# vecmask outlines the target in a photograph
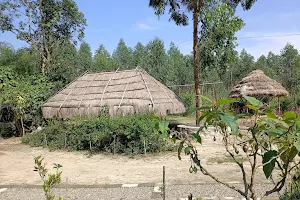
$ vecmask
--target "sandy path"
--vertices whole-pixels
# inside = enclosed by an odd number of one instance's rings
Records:
[[[0,140],[0,184],[41,184],[38,173],[33,171],[34,161],[34,156],[41,155],[44,157],[48,167],[53,163],[59,163],[63,165],[63,182],[68,182],[68,184],[113,184],[136,183],[157,183],[162,181],[162,167],[166,165],[166,174],[167,182],[172,183],[177,182],[213,182],[212,179],[199,173],[191,175],[188,171],[190,164],[188,157],[183,155],[181,161],[178,160],[177,153],[172,153],[161,155],[155,155],[142,156],[135,158],[130,158],[122,156],[116,156],[100,154],[88,157],[85,152],[74,152],[56,151],[52,152],[43,148],[34,148],[21,144],[18,139]],[[206,165],[208,170],[215,174],[222,180],[227,181],[240,181],[240,169],[231,163],[225,164],[219,164],[207,163],[207,161],[210,157],[223,156],[220,141],[213,142],[211,137],[206,136],[203,140],[204,145],[198,149],[203,161]],[[261,170],[259,170],[259,181],[265,181]]]

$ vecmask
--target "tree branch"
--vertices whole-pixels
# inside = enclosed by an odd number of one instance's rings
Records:
[[[211,174],[200,164],[200,167],[201,171],[203,174],[208,176],[215,180],[217,182],[233,190],[234,190],[242,195],[242,196],[247,197],[247,194],[240,190],[236,188],[235,187],[221,181]]]

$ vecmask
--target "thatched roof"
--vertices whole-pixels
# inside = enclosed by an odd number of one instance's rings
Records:
[[[147,72],[140,68],[135,68],[137,69],[129,70],[95,73],[87,73],[75,80],[48,100],[42,107],[44,117],[47,118],[57,117],[64,118],[68,118],[81,115],[98,115],[103,106],[107,104],[110,115],[113,115],[152,111],[164,117],[167,114],[176,114],[185,112],[185,108],[182,102],[171,90],[148,74]]]
[[[274,96],[277,97],[286,96],[289,94],[286,90],[281,84],[276,81],[265,75],[263,71],[259,70],[254,70],[245,77],[235,86],[233,88],[230,93],[230,97],[236,98],[244,95],[256,97]]]

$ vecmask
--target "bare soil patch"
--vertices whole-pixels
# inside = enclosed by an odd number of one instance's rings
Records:
[[[21,143],[19,138],[12,138],[14,139],[0,140],[0,184],[42,184],[37,172],[33,171],[34,165],[34,157],[40,155],[44,156],[48,168],[52,167],[52,163],[58,163],[63,165],[63,182],[70,184],[113,184],[136,183],[158,183],[162,181],[162,167],[166,166],[166,178],[168,183],[207,182],[213,182],[212,179],[199,173],[195,174],[190,174],[188,170],[190,165],[190,161],[188,157],[183,155],[181,161],[177,159],[177,152],[158,155],[152,155],[140,156],[133,158],[122,156],[118,156],[99,154],[89,157],[86,152],[77,152],[57,151],[51,152],[47,149],[43,148],[32,148]],[[215,163],[210,161],[212,157],[225,157],[224,150],[221,145],[220,137],[217,141],[213,141],[213,136],[203,136],[203,145],[199,146],[198,150],[203,163],[205,163],[207,169],[221,180],[229,182],[233,181],[237,181],[241,182],[241,173],[239,168],[234,163],[230,162]],[[261,168],[258,171],[258,182],[265,181]],[[246,166],[248,171],[250,166]]]

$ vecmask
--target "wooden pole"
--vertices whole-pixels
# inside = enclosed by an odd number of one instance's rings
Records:
[[[89,140],[90,152],[92,152],[92,148],[91,139],[91,135],[89,133]]]
[[[68,147],[67,146],[67,133],[65,131],[65,147],[64,148]]]
[[[115,148],[116,142],[116,135],[114,135],[114,150],[113,151],[115,156],[116,152]]]
[[[45,145],[48,146],[47,143],[47,137],[45,133],[44,134]]]
[[[144,144],[144,153],[146,156],[146,145],[145,138],[143,142]]]

